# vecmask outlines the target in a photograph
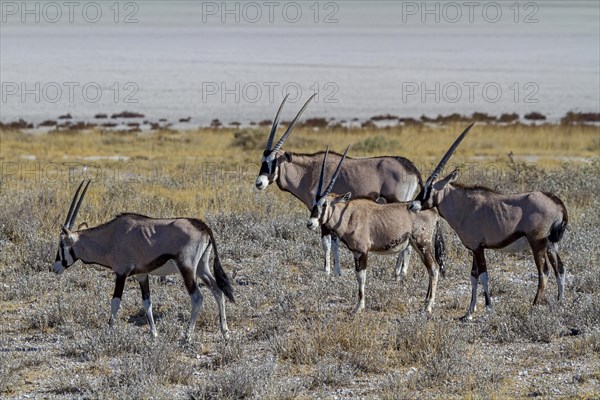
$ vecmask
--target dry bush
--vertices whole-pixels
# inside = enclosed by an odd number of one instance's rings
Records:
[[[231,145],[234,147],[240,148],[243,150],[260,150],[264,149],[268,136],[266,136],[266,131],[254,129],[247,128],[242,130],[234,132],[234,139]]]
[[[389,139],[380,135],[367,138],[357,143],[352,146],[352,150],[357,152],[370,154],[376,152],[380,152],[387,153],[388,149],[394,147],[398,147],[399,145],[397,141],[393,139]]]
[[[358,370],[356,367],[348,363],[332,358],[325,358],[320,360],[316,365],[311,384],[311,388],[318,388],[322,386],[342,387],[352,382],[356,375]]]
[[[570,358],[583,356],[586,357],[598,357],[600,354],[600,330],[596,327],[590,331],[581,335],[581,336],[573,338],[573,340],[567,343],[562,352],[564,356]]]
[[[261,362],[247,362],[234,366],[230,369],[213,373],[204,387],[192,393],[192,397],[196,399],[238,399],[259,398],[268,393],[269,386],[272,384],[273,375],[277,365],[273,360],[261,360]]]

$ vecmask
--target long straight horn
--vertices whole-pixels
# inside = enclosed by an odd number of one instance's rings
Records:
[[[283,136],[281,137],[275,146],[274,145],[273,151],[276,152],[281,149],[281,148],[297,123],[300,117],[303,113],[311,101],[317,94],[317,92],[310,97],[298,113],[292,122],[291,122]]]
[[[324,156],[319,179],[316,195],[318,200],[321,196],[321,194],[324,178],[324,177],[326,162],[329,150],[328,149],[328,145],[327,147]]]
[[[326,195],[330,194],[338,177],[341,170],[341,167],[345,159],[350,147],[350,145],[348,145],[340,161],[337,166],[335,171],[329,184],[326,190],[324,195]]]
[[[271,131],[265,149],[267,151],[271,150],[271,149],[276,131],[278,127],[279,120],[280,114],[285,104],[288,97],[289,97],[289,92],[284,98],[278,110],[272,125]]]
[[[73,198],[63,226],[67,226],[71,220],[75,205],[81,189],[85,181],[83,180],[82,180]]]
[[[79,199],[76,207],[73,213],[71,220],[70,220],[68,225],[68,229],[72,229],[78,214],[81,205],[91,181],[91,179],[90,178],[85,186],[80,198]]]
[[[424,189],[428,189],[439,175],[454,152],[469,131],[475,125],[475,121],[468,126],[454,142],[445,154],[433,172],[427,180],[424,186]]]

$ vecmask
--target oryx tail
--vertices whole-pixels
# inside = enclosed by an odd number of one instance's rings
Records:
[[[435,258],[440,270],[440,274],[445,278],[445,268],[444,259],[446,256],[446,252],[444,238],[442,233],[440,224],[439,219],[436,224],[435,232],[434,247]]]
[[[542,193],[547,196],[551,199],[562,208],[562,220],[554,222],[551,227],[550,232],[548,239],[551,243],[557,243],[561,241],[568,224],[568,214],[565,206],[561,199],[555,195],[551,193],[547,192]]]
[[[208,226],[204,226],[209,235],[212,245],[214,252],[213,270],[215,278],[217,285],[225,295],[231,302],[235,302],[233,291],[229,278],[222,267],[218,253],[216,241],[212,231]]]

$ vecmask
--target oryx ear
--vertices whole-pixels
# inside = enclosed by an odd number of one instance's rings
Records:
[[[350,200],[351,196],[351,192],[349,192],[344,195],[345,196],[337,197],[334,203],[345,203]]]
[[[449,184],[457,180],[459,176],[459,174],[458,170],[454,170],[454,171],[444,178],[440,180],[433,185],[434,189],[438,191],[443,189]]]
[[[88,229],[88,225],[87,222],[82,222],[84,223],[79,224],[77,228],[77,230],[79,230]]]
[[[459,172],[458,170],[454,170],[450,175],[451,175],[451,179],[450,179],[449,183],[451,183],[455,181],[459,178]]]
[[[292,155],[289,153],[285,152],[284,154],[280,156],[277,160],[278,164],[280,163],[287,162],[291,162],[292,160]]]

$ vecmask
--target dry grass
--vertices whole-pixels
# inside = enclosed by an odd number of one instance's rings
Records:
[[[600,296],[598,267],[600,260],[600,202],[593,194],[600,192],[600,162],[580,160],[598,155],[597,127],[477,126],[452,162],[463,167],[462,181],[481,183],[506,191],[543,189],[560,195],[569,209],[570,227],[561,246],[567,268],[566,305],[555,305],[556,286],[552,278],[548,290],[549,305],[531,308],[537,280],[534,264],[529,254],[510,256],[489,252],[488,261],[495,308],[490,314],[479,312],[474,323],[458,323],[468,304],[468,254],[446,225],[448,277],[440,282],[434,314],[428,319],[421,309],[426,290],[426,270],[414,259],[406,282],[392,280],[393,257],[373,256],[368,271],[366,313],[356,316],[351,313],[357,291],[349,252],[342,250],[343,277],[327,278],[321,270],[320,238],[305,228],[307,212],[295,199],[273,188],[258,194],[253,187],[262,145],[257,133],[247,133],[248,144],[228,130],[128,135],[91,133],[26,136],[13,132],[0,132],[1,192],[0,231],[0,397],[128,398],[265,399],[322,398],[474,398],[538,397],[595,398],[600,396]],[[218,330],[218,313],[212,296],[207,296],[191,345],[182,340],[191,304],[179,277],[172,281],[151,280],[159,338],[149,337],[136,281],[128,282],[115,329],[107,324],[114,277],[105,269],[78,264],[59,277],[47,272],[56,250],[59,227],[75,187],[84,176],[95,178],[80,214],[80,222],[99,223],[124,210],[158,216],[192,216],[204,218],[216,233],[224,266],[235,283],[237,303],[226,306],[233,337],[225,344]],[[441,128],[311,131],[296,131],[285,148],[301,152],[319,151],[328,143],[338,151],[353,143],[355,156],[384,153],[406,155],[427,170],[463,126]],[[536,164],[521,162],[524,155],[540,157]],[[122,161],[98,157],[129,157]],[[515,163],[505,155],[513,150]]]

